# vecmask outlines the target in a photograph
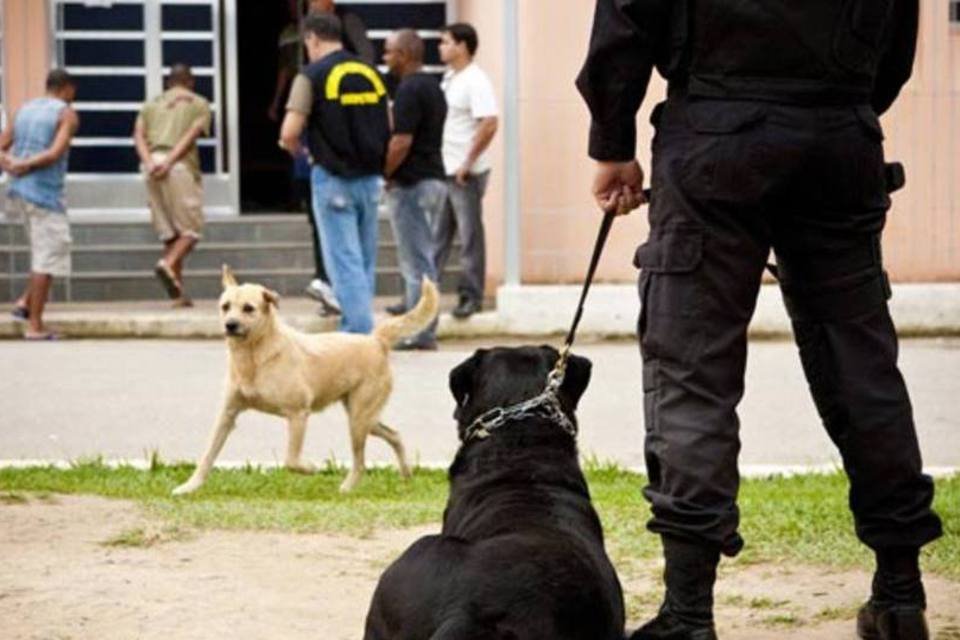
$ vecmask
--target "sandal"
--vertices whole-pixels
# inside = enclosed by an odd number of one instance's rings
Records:
[[[182,293],[182,289],[170,267],[162,260],[159,260],[155,266],[154,273],[160,281],[166,292],[170,298],[175,300],[181,297]]]
[[[61,339],[60,335],[53,332],[44,332],[46,333],[34,334],[24,334],[24,340],[29,341],[57,341]]]

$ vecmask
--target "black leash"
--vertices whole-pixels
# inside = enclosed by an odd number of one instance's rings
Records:
[[[615,212],[606,212],[600,226],[574,318],[554,369],[549,373],[544,391],[537,396],[526,401],[506,408],[497,407],[484,413],[474,420],[465,431],[464,442],[476,439],[484,439],[506,424],[521,418],[536,415],[543,415],[558,425],[575,439],[577,432],[576,425],[567,417],[559,403],[558,393],[564,379],[567,363],[584,310],[586,299],[597,269],[604,248],[616,216]],[[649,202],[650,190],[644,190],[645,197]]]
[[[586,299],[598,266],[601,255],[616,216],[615,212],[605,212],[602,220],[594,246],[592,255],[574,318],[565,340],[560,356],[554,369],[548,376],[547,390],[556,393],[563,381],[568,358],[575,339],[577,330],[583,315]],[[643,194],[648,203],[652,192],[648,189],[644,189]]]

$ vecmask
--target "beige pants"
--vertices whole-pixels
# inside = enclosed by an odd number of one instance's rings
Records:
[[[171,169],[164,179],[155,179],[147,175],[145,177],[153,225],[161,240],[166,242],[181,236],[200,238],[204,224],[202,208],[202,186],[185,164],[179,161]],[[155,163],[162,162],[167,155],[163,153],[153,153],[152,157]]]
[[[70,249],[72,241],[69,221],[66,213],[48,210],[18,198],[10,198],[7,202],[13,216],[22,220],[31,248],[31,272],[55,276],[68,276],[71,270],[71,254]]]

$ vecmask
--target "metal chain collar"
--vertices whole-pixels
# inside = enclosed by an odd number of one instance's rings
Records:
[[[544,391],[532,398],[505,408],[497,407],[478,416],[465,431],[464,443],[476,439],[486,439],[494,432],[508,423],[531,417],[542,417],[556,425],[573,438],[577,438],[577,427],[563,410],[558,397],[559,390],[564,378],[569,350],[568,345],[562,353],[555,366],[548,376]]]
[[[532,416],[544,417],[558,426],[576,440],[577,428],[563,411],[558,398],[559,389],[564,380],[568,358],[583,314],[586,298],[593,280],[601,255],[615,217],[615,212],[606,212],[602,221],[573,321],[567,334],[564,346],[553,370],[548,374],[546,387],[543,392],[533,398],[505,408],[497,407],[482,414],[472,422],[465,432],[464,443],[476,439],[485,439],[509,422]],[[650,195],[649,190],[645,190],[644,195],[649,201]]]

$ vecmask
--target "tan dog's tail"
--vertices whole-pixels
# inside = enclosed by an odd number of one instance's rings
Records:
[[[436,318],[439,308],[439,295],[436,285],[425,276],[422,283],[420,299],[415,307],[404,315],[380,323],[373,331],[373,335],[389,348],[393,346],[399,339],[413,335],[427,327]]]

